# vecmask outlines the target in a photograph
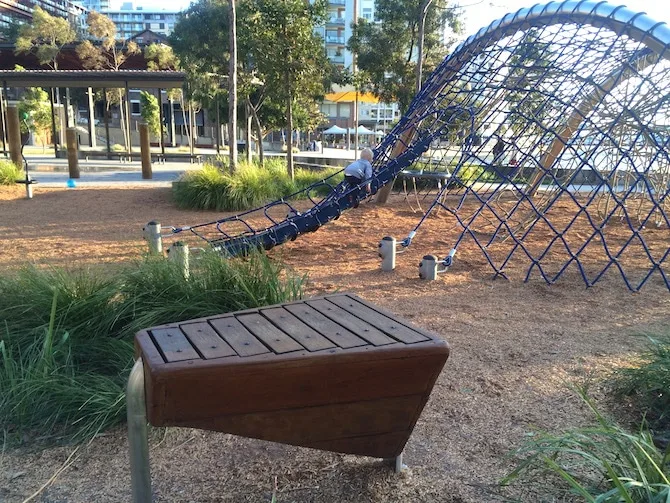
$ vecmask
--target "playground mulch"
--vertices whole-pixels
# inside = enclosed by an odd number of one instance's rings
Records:
[[[407,447],[405,459],[410,469],[397,477],[378,460],[321,452],[188,429],[153,430],[150,450],[157,502],[270,502],[276,483],[277,502],[477,502],[498,500],[497,482],[513,465],[508,455],[534,429],[558,431],[592,422],[592,417],[568,385],[590,384],[590,390],[606,412],[619,412],[607,399],[601,381],[614,369],[627,363],[646,340],[638,334],[668,330],[670,295],[656,276],[637,295],[627,290],[614,268],[594,288],[586,288],[575,268],[550,287],[534,275],[524,284],[525,268],[512,264],[509,280],[495,279],[480,251],[467,241],[460,247],[454,266],[435,283],[418,280],[418,262],[425,253],[447,255],[458,229],[447,214],[429,218],[410,249],[399,257],[395,273],[381,272],[376,245],[384,234],[404,238],[420,218],[398,197],[386,206],[364,204],[314,233],[272,251],[298,271],[310,274],[309,295],[348,290],[446,338],[453,351]],[[168,189],[38,189],[32,202],[24,199],[17,188],[0,188],[0,265],[6,272],[30,261],[42,265],[108,267],[136,258],[144,249],[140,227],[154,218],[166,225],[187,225],[221,216],[212,212],[179,211],[172,205]],[[51,502],[117,502],[130,500],[126,432],[121,428],[106,433],[79,448],[67,467],[32,501]],[[64,465],[74,446],[39,449],[29,446],[0,453],[0,502],[22,502],[41,487]],[[501,494],[529,502],[544,500],[517,487]],[[668,245],[666,228],[649,239],[657,246]],[[641,261],[630,265],[632,275]]]

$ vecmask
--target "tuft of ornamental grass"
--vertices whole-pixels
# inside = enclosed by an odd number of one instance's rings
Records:
[[[614,374],[612,382],[612,389],[616,397],[630,400],[636,410],[638,410],[653,430],[670,434],[670,336],[666,336],[657,338],[649,338],[649,344],[645,352],[641,355],[642,361],[640,365],[636,367],[619,369]]]
[[[655,445],[651,434],[644,423],[636,433],[629,433],[601,414],[584,390],[577,391],[597,420],[596,426],[571,430],[558,435],[540,432],[534,434],[515,454],[521,458],[516,468],[500,482],[504,485],[518,479],[527,486],[534,485],[546,494],[549,485],[554,490],[566,493],[557,497],[562,501],[577,496],[579,500],[594,503],[665,503],[670,501],[670,450],[661,451]]]
[[[343,177],[340,173],[328,179],[326,184],[321,181],[341,171],[337,169],[318,171],[296,169],[294,180],[291,180],[287,173],[285,159],[268,159],[262,167],[255,163],[240,163],[235,172],[230,173],[224,164],[206,164],[201,170],[188,172],[173,186],[173,197],[178,207],[186,209],[203,209],[223,211],[242,211],[255,208],[272,201],[283,198],[300,199],[308,197],[306,189],[316,184],[309,192],[310,197],[326,196],[336,184],[342,181]]]
[[[8,160],[0,160],[0,185],[15,185],[17,180],[23,179],[24,175],[22,168],[21,168],[12,162]]]
[[[133,337],[137,331],[151,326],[288,301],[302,297],[305,277],[297,276],[259,251],[243,259],[224,259],[214,252],[207,252],[193,263],[189,280],[184,280],[181,270],[172,262],[159,258],[148,257],[109,277],[86,271],[43,270],[27,267],[12,276],[0,277],[0,390],[0,427],[11,439],[18,440],[33,434],[50,439],[84,440],[125,420],[125,387],[133,359]]]

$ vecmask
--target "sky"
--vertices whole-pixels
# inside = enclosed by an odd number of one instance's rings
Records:
[[[545,3],[545,0],[458,0],[458,2],[451,2],[462,5],[466,20],[466,28],[463,39],[509,12],[513,12],[521,8],[530,7],[536,3]],[[670,23],[670,2],[666,0],[609,0],[614,5],[624,4],[632,10],[645,12],[658,21],[664,21]],[[150,8],[170,10],[178,10],[188,7],[190,0],[136,0],[135,4]],[[112,0],[112,7],[119,7],[123,0]]]

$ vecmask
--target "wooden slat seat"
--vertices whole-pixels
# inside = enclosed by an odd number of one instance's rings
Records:
[[[400,456],[449,354],[448,344],[440,338],[399,319],[351,294],[339,294],[145,329],[137,334],[135,344],[143,375],[144,403],[148,420],[153,426],[183,426],[224,432],[254,438],[338,452],[388,458]]]

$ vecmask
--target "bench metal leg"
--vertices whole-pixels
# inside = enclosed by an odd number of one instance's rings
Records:
[[[152,499],[150,467],[149,462],[148,437],[144,381],[144,369],[141,357],[135,363],[131,371],[127,388],[127,415],[130,456],[130,462],[132,493],[134,503],[151,503]]]
[[[400,473],[408,467],[403,463],[403,453],[400,453],[397,457],[393,458],[387,458],[383,461],[393,466],[395,473]]]
[[[406,467],[407,466],[403,464],[403,453],[401,453],[395,458],[395,462],[394,469],[395,473],[401,473]]]

